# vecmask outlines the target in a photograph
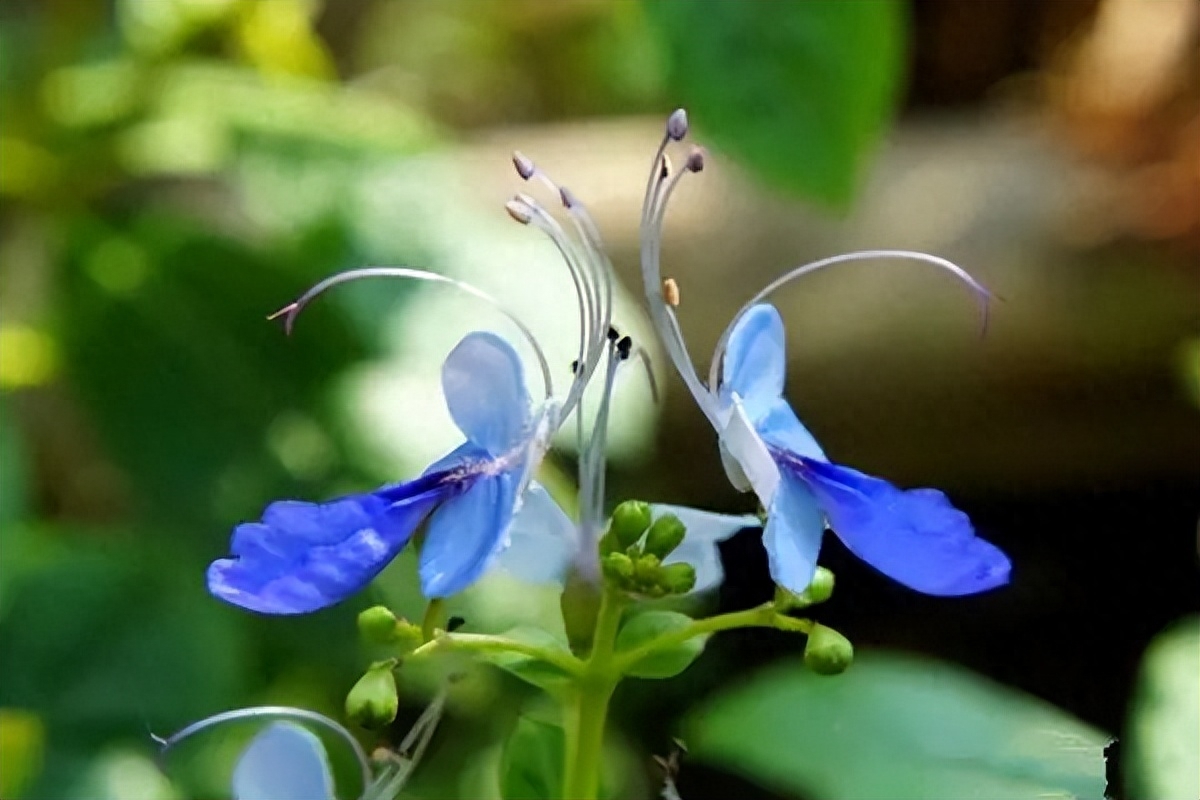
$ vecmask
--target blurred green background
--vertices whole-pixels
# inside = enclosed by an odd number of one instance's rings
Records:
[[[1200,508],[1200,120],[1199,7],[1185,0],[785,3],[498,0],[125,0],[121,3],[9,0],[0,9],[0,797],[168,797],[152,768],[149,732],[166,733],[205,715],[248,704],[283,702],[339,715],[341,699],[364,665],[352,619],[371,597],[302,619],[259,619],[207,597],[202,570],[224,552],[231,528],[277,497],[323,498],[411,475],[455,440],[437,391],[438,363],[459,335],[481,324],[511,334],[502,319],[433,287],[351,285],[312,307],[290,339],[263,319],[319,278],[362,264],[415,264],[476,282],[526,314],[566,376],[574,333],[570,284],[548,244],[508,220],[501,205],[519,186],[506,158],[519,147],[592,205],[625,285],[636,291],[636,230],[642,184],[666,113],[685,104],[710,166],[685,184],[668,223],[664,270],[682,285],[681,321],[701,361],[738,305],[783,268],[846,249],[922,248],[964,263],[1002,298],[981,342],[961,290],[919,266],[865,265],[818,277],[778,298],[791,326],[791,397],[835,458],[908,485],[942,486],[1016,562],[1013,587],[953,604],[908,595],[828,545],[840,592],[825,614],[862,649],[894,647],[940,656],[1029,691],[1112,733],[1121,730],[1139,657],[1152,635],[1197,606],[1197,513]],[[637,380],[620,387],[609,493],[741,511],[751,503],[725,485],[710,430],[672,379],[659,406]],[[621,691],[617,716],[636,752],[665,753],[685,706],[759,664],[796,654],[798,645],[762,632],[718,641],[683,679]],[[478,689],[506,703],[462,702],[432,772],[453,778],[495,739],[522,695],[511,685]],[[724,550],[729,579],[716,603],[741,608],[771,591],[755,537],[742,534]],[[680,778],[685,798],[753,791],[731,776],[689,767]],[[621,324],[649,344],[634,294],[622,296]],[[515,602],[511,616],[546,613],[550,597]],[[384,579],[392,597],[406,595],[404,563]],[[570,444],[549,469],[570,476]],[[629,773],[653,772],[633,755]]]

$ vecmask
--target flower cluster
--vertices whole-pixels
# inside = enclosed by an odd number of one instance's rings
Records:
[[[269,504],[259,521],[235,528],[228,557],[212,563],[207,584],[217,598],[267,615],[308,613],[340,602],[363,588],[426,526],[420,553],[420,589],[431,600],[458,594],[494,567],[534,582],[564,581],[571,572],[593,581],[600,577],[598,545],[604,524],[605,435],[613,384],[620,366],[644,353],[613,327],[613,276],[598,230],[581,201],[519,153],[513,163],[522,180],[548,187],[559,203],[567,225],[529,194],[517,194],[506,206],[512,219],[541,231],[556,245],[575,289],[579,312],[578,354],[567,391],[555,394],[550,366],[529,329],[514,318],[539,358],[544,396],[532,401],[521,361],[510,343],[490,332],[470,332],[447,356],[441,373],[445,402],[465,441],[414,479],[321,503],[287,500]],[[899,583],[929,595],[968,595],[1007,583],[1010,563],[997,547],[976,536],[968,518],[935,489],[902,490],[884,480],[831,461],[783,396],[786,367],[783,319],[765,297],[785,283],[824,267],[865,259],[916,259],[941,267],[964,282],[986,308],[987,292],[959,267],[931,255],[905,251],[865,251],[837,256],[794,269],[760,291],[736,314],[719,341],[707,383],[698,376],[676,318],[677,286],[660,271],[662,229],[668,202],[684,176],[704,169],[704,151],[693,148],[674,172],[666,150],[689,132],[685,113],[672,113],[651,167],[642,213],[641,252],[644,294],[650,318],[673,365],[716,432],[722,461],[735,488],[755,493],[767,514],[763,537],[774,582],[791,592],[802,593],[814,578],[822,535],[828,526],[854,554]],[[580,518],[573,522],[533,478],[553,436],[579,406],[585,389],[596,378],[604,383],[596,423],[586,434],[580,424]],[[673,549],[675,559],[693,564],[697,589],[709,588],[722,578],[714,544],[758,519],[660,507],[682,520],[688,536]],[[344,273],[320,283],[282,311],[289,329],[302,308],[323,291],[346,281],[374,277],[394,277],[448,283],[495,306],[500,304],[472,286],[433,273],[402,267],[372,267]]]

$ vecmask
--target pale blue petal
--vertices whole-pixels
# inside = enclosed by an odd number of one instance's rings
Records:
[[[675,514],[688,529],[683,543],[664,560],[664,564],[687,562],[695,568],[696,576],[695,592],[716,588],[723,581],[724,573],[717,544],[729,538],[747,527],[759,527],[762,523],[756,515],[728,515],[698,510],[689,507],[655,504],[652,509],[654,520],[665,514]]]
[[[332,774],[325,749],[320,740],[314,733],[295,723],[279,721],[271,724],[254,737],[240,756],[233,771],[232,788],[235,800],[331,800],[335,797]]]
[[[753,420],[756,429],[765,442],[772,448],[786,450],[796,455],[814,459],[826,460],[825,455],[813,436],[800,421],[786,400],[778,398],[764,407],[762,415]]]
[[[469,441],[495,455],[503,454],[519,443],[530,422],[530,400],[525,384],[521,361],[514,349],[503,338],[488,332],[474,332],[465,336],[448,356],[442,368],[443,391],[451,416]]]
[[[812,490],[829,519],[832,529],[853,553],[889,577],[917,591],[930,595],[947,596],[974,594],[1008,583],[1011,566],[1008,557],[992,544],[976,536],[968,515],[953,507],[942,492],[932,489],[901,490],[888,482],[840,465],[805,459],[789,459],[780,463],[785,472],[805,481]]]
[[[804,482],[785,472],[768,513],[768,520],[763,539],[768,554],[770,573],[775,583],[795,593],[803,592],[811,582],[817,566],[817,560],[824,528],[824,517],[814,495]]]
[[[423,474],[427,475],[440,472],[447,472],[466,467],[468,471],[486,471],[477,468],[482,464],[495,460],[486,450],[470,442],[465,442],[427,467]]]
[[[563,583],[579,550],[579,532],[576,523],[570,519],[542,486],[531,482],[509,530],[509,546],[498,556],[497,565],[518,579],[531,583]]]
[[[482,576],[492,558],[502,547],[513,517],[519,476],[509,471],[493,475],[480,476],[469,490],[440,506],[430,519],[427,535],[421,550],[419,571],[424,595],[428,598],[444,598],[461,592]]]
[[[781,396],[786,375],[785,334],[783,323],[778,311],[770,304],[759,304],[747,311],[738,321],[731,334],[723,363],[723,380],[720,393],[723,406],[728,406],[734,392],[740,396],[750,419],[755,421],[764,411],[766,406]]]
[[[372,493],[348,496],[323,504],[281,500],[266,507],[261,522],[238,525],[233,534],[230,547],[233,557],[214,561],[207,571],[208,590],[218,598],[247,609],[266,614],[306,614],[334,604],[362,589],[395,557],[436,504],[464,490],[471,477],[459,478],[443,472],[427,475],[407,483],[384,487]]]

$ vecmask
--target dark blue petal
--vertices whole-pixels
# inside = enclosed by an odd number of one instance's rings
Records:
[[[234,530],[231,546],[233,557],[212,562],[207,573],[208,588],[215,596],[246,609],[267,614],[302,614],[335,604],[366,586],[403,548],[416,528],[437,504],[463,489],[461,482],[448,480],[449,473],[439,473],[365,494],[349,496],[321,504],[293,501],[276,502],[266,508],[261,522],[240,525]]]
[[[481,475],[465,493],[443,504],[430,519],[427,536],[422,546],[419,569],[423,594],[429,598],[444,598],[461,592],[482,576],[492,560],[504,547],[515,510],[517,486],[521,469],[492,475]]]
[[[786,454],[780,458],[780,467],[805,481],[815,494],[835,533],[854,554],[895,580],[915,590],[929,595],[952,596],[979,593],[1008,583],[1011,564],[1006,555],[991,543],[977,537],[967,515],[953,507],[942,492],[932,489],[901,490],[886,481],[849,468],[822,461]]]

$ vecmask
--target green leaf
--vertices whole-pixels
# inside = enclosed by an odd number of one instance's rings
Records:
[[[832,800],[884,797],[894,800],[961,797],[1012,798],[1102,798],[1106,787],[1103,748],[1111,738],[1045,703],[949,664],[907,656],[868,652],[840,677],[822,677],[793,662],[772,668],[696,710],[686,719],[686,739],[692,754],[774,788]]]
[[[1127,753],[1128,796],[1132,798],[1200,798],[1200,649],[1200,618],[1193,617],[1178,622],[1156,638],[1148,649],[1142,665],[1126,733]]]
[[[483,654],[484,659],[498,667],[535,686],[542,688],[551,688],[561,685],[570,675],[552,664],[525,655],[509,652],[495,652]],[[568,654],[570,653],[564,640],[543,629],[531,626],[517,626],[500,635],[506,638],[527,644]]]
[[[635,615],[625,623],[619,632],[616,643],[616,651],[629,651],[640,647],[661,635],[685,628],[692,623],[692,619],[680,613],[671,611],[648,611]],[[673,677],[687,668],[703,651],[707,636],[697,636],[683,643],[652,652],[638,661],[626,673],[634,677],[657,679]]]
[[[501,764],[500,780],[502,797],[506,800],[546,800],[557,797],[562,791],[564,753],[565,749],[564,732],[560,726],[531,718],[527,716],[521,716],[505,747]]]
[[[852,200],[866,153],[878,141],[893,110],[903,63],[903,3],[894,2],[849,2],[830,0],[787,3],[745,2],[741,0],[707,0],[703,3],[648,0],[647,11],[665,43],[672,99],[685,105],[705,137],[728,151],[768,183],[839,207]]]

